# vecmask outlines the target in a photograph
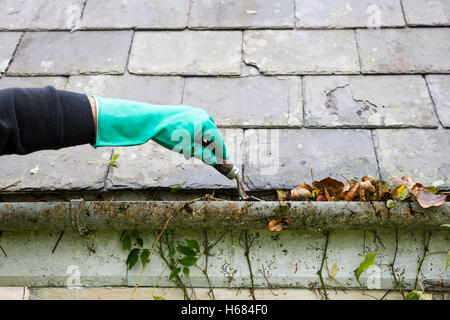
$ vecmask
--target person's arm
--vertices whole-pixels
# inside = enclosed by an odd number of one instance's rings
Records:
[[[40,150],[56,149],[89,143],[95,144],[96,138],[95,124],[91,104],[86,95],[72,92],[58,90],[49,86],[44,88],[11,88],[0,90],[0,155],[7,154],[28,154]]]
[[[142,144],[151,139],[169,149],[183,154],[186,158],[195,157],[210,165],[214,165],[228,158],[223,138],[211,117],[202,109],[184,105],[171,106],[155,105],[139,102],[91,96],[67,91],[56,90],[52,87],[23,89],[15,88],[0,90],[0,154],[25,154],[44,149],[58,149],[71,146],[89,143],[96,147],[111,146],[126,146]]]

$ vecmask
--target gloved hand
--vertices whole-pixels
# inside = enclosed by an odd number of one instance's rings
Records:
[[[97,104],[97,138],[95,146],[126,146],[142,144],[151,139],[169,149],[183,154],[187,160],[193,156],[212,166],[229,158],[226,149],[223,138],[215,124],[213,118],[202,109],[183,105],[174,106],[156,105],[138,102],[94,96]]]

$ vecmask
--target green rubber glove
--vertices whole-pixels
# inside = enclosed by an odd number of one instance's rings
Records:
[[[184,155],[187,160],[192,156],[210,165],[215,164],[229,158],[223,138],[215,124],[213,118],[202,109],[183,105],[174,106],[156,105],[138,102],[94,96],[97,104],[97,138],[95,147],[110,146],[126,146],[142,144],[151,139],[164,147]]]

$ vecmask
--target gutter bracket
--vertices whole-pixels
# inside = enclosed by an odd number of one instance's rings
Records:
[[[81,235],[85,235],[90,232],[89,231],[86,226],[85,220],[84,217],[88,215],[88,211],[84,201],[83,199],[75,199],[70,201],[70,217],[71,223],[73,230],[77,231]]]

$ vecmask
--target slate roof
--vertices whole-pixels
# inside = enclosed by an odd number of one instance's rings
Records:
[[[160,104],[188,104],[204,108],[213,116],[223,132],[234,161],[242,167],[246,184],[250,190],[288,188],[310,180],[310,168],[316,177],[351,178],[369,174],[387,179],[389,174],[408,175],[425,185],[441,178],[450,186],[450,0],[226,0],[24,0],[1,0],[0,8],[0,88],[15,86],[30,87],[49,85],[62,89]],[[44,151],[25,156],[0,156],[0,192],[140,189],[181,186],[185,189],[232,189],[236,185],[196,159],[188,162],[181,156],[150,142],[144,145],[125,148],[93,148],[88,145],[55,151]],[[120,153],[118,169],[107,162],[116,153]],[[40,171],[31,175],[30,170],[38,166]]]

